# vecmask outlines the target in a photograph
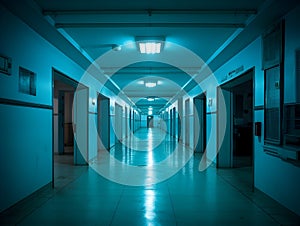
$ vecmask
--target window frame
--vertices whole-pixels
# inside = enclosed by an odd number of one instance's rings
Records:
[[[285,38],[284,19],[270,29],[263,35],[262,40],[262,69],[264,72],[264,132],[264,145],[274,145],[278,146],[283,144],[283,121],[284,89],[284,54]],[[278,139],[271,138],[267,137],[268,131],[271,130],[268,126],[267,122],[272,119],[267,118],[267,104],[268,100],[267,91],[268,83],[267,72],[271,69],[277,68],[275,67],[279,67],[279,107],[278,105],[279,110],[278,115],[279,113],[278,119],[279,117],[278,126]],[[270,43],[267,41],[275,43],[274,47],[277,52],[275,50],[274,59],[268,59],[268,54],[270,50],[270,46],[266,46]],[[277,41],[274,37],[279,39]]]

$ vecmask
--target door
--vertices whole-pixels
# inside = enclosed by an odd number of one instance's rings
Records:
[[[122,141],[122,133],[123,129],[122,127],[123,121],[122,123],[123,114],[123,110],[122,106],[118,105],[120,104],[115,103],[115,123],[114,127],[115,131],[115,139],[116,143]]]
[[[170,128],[170,135],[173,136],[173,109],[171,109],[169,114],[170,116],[170,126],[169,124]]]
[[[64,112],[65,107],[64,102],[64,91],[59,91],[58,98],[58,154],[62,155],[63,153],[64,155]]]
[[[194,142],[195,146],[194,148],[194,152],[202,153],[205,151],[206,147],[206,97],[204,94],[200,96],[195,98],[194,99]]]
[[[77,165],[83,165],[87,164],[88,156],[88,94],[89,92],[87,87],[80,85],[79,85],[74,95],[73,110],[73,118],[74,142],[74,164]]]
[[[109,106],[110,104],[109,99],[103,96],[99,95],[98,98],[98,110],[97,108],[98,116],[98,127],[97,125],[98,130],[98,134],[99,138],[98,143],[98,149],[103,150],[109,150],[110,138],[110,125]]]
[[[153,116],[148,116],[147,119],[147,128],[153,128]]]
[[[172,126],[173,132],[172,130],[173,137],[176,137],[176,109],[174,106],[172,113],[172,120],[173,118],[172,122]]]
[[[231,134],[232,126],[231,120],[232,116],[232,104],[231,106],[232,99],[232,95],[230,91],[223,89],[219,86],[217,89],[217,149],[219,146],[219,151],[217,157],[217,167],[224,168],[232,167],[232,138]],[[224,130],[225,130],[224,137],[219,135],[222,134]],[[227,114],[223,114],[225,108]],[[223,99],[224,98],[224,101],[220,101]],[[223,98],[222,97],[223,94]]]
[[[185,145],[188,146],[189,146],[190,142],[190,121],[189,123],[190,117],[190,102],[188,98],[185,102]]]
[[[129,137],[128,136],[128,129],[129,125],[128,127],[129,123],[128,114],[128,109],[129,108],[125,107],[125,116],[124,120],[125,126],[124,124],[125,128],[125,138]]]

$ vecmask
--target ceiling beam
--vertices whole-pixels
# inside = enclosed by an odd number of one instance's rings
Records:
[[[217,10],[213,9],[163,9],[165,10],[159,9],[153,9],[131,10],[122,10],[107,9],[103,10],[43,10],[43,14],[46,15],[87,15],[110,14],[146,14],[150,16],[154,14],[199,14],[222,15],[244,15],[248,16],[252,15],[257,14],[257,10],[253,9],[228,9],[230,10],[224,9]]]
[[[56,23],[55,26],[57,28],[123,28],[132,27],[137,28],[150,27],[171,28],[244,28],[246,24],[240,23]]]

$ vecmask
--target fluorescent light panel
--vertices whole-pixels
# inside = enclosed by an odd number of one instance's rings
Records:
[[[136,37],[136,41],[138,45],[139,51],[143,54],[157,54],[161,52],[163,45],[164,37],[147,37],[139,36],[141,37]]]
[[[146,87],[151,88],[155,87],[157,85],[156,82],[146,82],[145,85]]]
[[[140,42],[139,45],[140,52],[144,54],[157,54],[161,52],[161,43],[157,42]]]
[[[147,100],[150,101],[154,101],[156,99],[152,97],[148,97]]]

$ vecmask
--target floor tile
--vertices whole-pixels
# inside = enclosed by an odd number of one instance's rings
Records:
[[[194,154],[176,174],[165,180],[152,184],[140,186],[132,186],[116,183],[98,174],[94,167],[82,166],[74,166],[72,156],[55,156],[55,189],[48,188],[40,191],[31,196],[24,201],[5,211],[0,214],[0,225],[6,225],[100,225],[136,225],[140,226],[197,225],[300,225],[300,217],[290,211],[258,190],[253,191],[252,186],[251,168],[223,169],[216,169],[213,164],[206,170],[201,172],[198,170],[201,154]],[[155,129],[141,129],[135,133],[136,138],[130,138],[122,144],[116,145],[109,154],[123,164],[139,167],[143,167],[148,164],[159,164],[172,154],[177,144],[176,140],[167,136]],[[100,155],[100,160],[94,164],[110,164],[102,160]],[[183,152],[189,150],[180,144]],[[176,165],[180,160],[175,158],[175,162],[171,163]],[[114,174],[121,173],[112,168]],[[126,142],[131,145],[125,147]],[[132,174],[128,178],[136,176]]]

